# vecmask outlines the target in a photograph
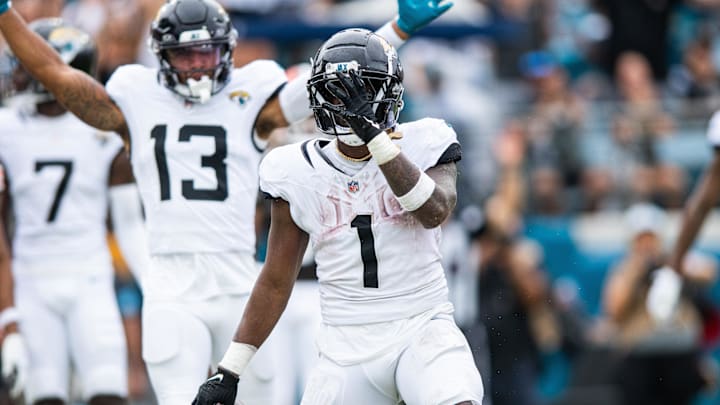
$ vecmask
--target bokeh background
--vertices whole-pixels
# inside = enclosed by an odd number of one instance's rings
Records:
[[[455,0],[453,9],[416,35],[398,52],[405,69],[405,104],[401,122],[429,116],[446,119],[457,131],[464,153],[460,166],[458,208],[445,226],[444,257],[458,322],[466,332],[484,376],[488,401],[497,404],[610,405],[628,403],[644,405],[720,404],[717,390],[720,358],[720,285],[716,280],[720,243],[720,214],[711,213],[687,265],[695,275],[686,281],[682,304],[669,324],[655,324],[644,309],[644,298],[653,272],[675,239],[681,208],[714,153],[705,136],[709,118],[720,106],[720,0]],[[234,56],[237,67],[257,59],[274,59],[284,67],[291,78],[304,68],[322,41],[341,28],[358,26],[375,29],[398,12],[395,0],[223,0],[241,37]],[[13,0],[13,6],[29,20],[58,15],[93,34],[100,48],[100,79],[105,82],[117,66],[129,63],[158,64],[147,46],[148,27],[163,0]],[[133,403],[154,403],[139,352],[139,323],[141,295],[116,249],[117,293],[125,321],[131,357],[130,384]],[[313,121],[309,120],[274,135],[278,144],[313,134]],[[263,259],[267,214],[258,201],[258,260]],[[289,383],[294,398],[300,389],[295,375]],[[7,90],[9,76],[0,74],[0,88]],[[661,393],[666,402],[659,402],[646,393]],[[6,59],[0,65],[7,72]]]

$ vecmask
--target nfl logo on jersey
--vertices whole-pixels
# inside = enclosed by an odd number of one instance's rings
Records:
[[[358,181],[354,180],[352,180],[348,182],[348,191],[352,193],[355,193],[359,191],[359,185]]]

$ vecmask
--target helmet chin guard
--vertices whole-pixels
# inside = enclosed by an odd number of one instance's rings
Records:
[[[187,85],[177,84],[175,87],[175,91],[182,95],[186,95],[187,98],[191,98],[202,104],[208,101],[212,95],[213,87],[213,82],[207,75],[203,75],[199,81],[192,78],[187,79]]]

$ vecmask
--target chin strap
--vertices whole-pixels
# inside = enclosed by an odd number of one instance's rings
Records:
[[[207,75],[203,75],[200,80],[196,80],[192,78],[187,79],[187,86],[191,97],[197,98],[199,103],[204,103],[208,101],[212,95],[213,83]]]

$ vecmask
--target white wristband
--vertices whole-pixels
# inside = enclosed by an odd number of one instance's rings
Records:
[[[404,195],[396,197],[401,206],[408,211],[414,211],[421,207],[431,196],[434,191],[436,184],[426,173],[421,172],[420,178],[414,187]]]
[[[20,317],[19,311],[14,307],[8,307],[0,312],[0,329],[4,329],[8,325],[19,321]]]
[[[367,144],[368,149],[378,165],[383,165],[396,157],[400,152],[400,148],[392,142],[391,138],[384,131],[376,136],[369,142]]]
[[[378,29],[375,33],[383,38],[395,48],[396,50],[400,48],[406,41],[399,36],[393,27],[393,22],[396,20],[392,20],[384,25]]]
[[[238,376],[242,375],[249,362],[257,351],[256,347],[248,344],[232,341],[224,356],[219,364],[222,368]]]

